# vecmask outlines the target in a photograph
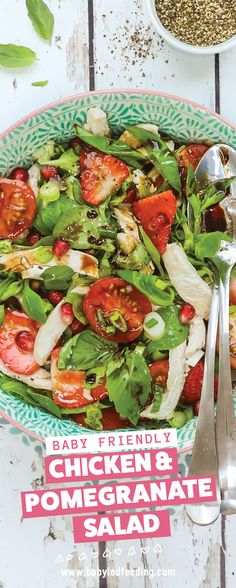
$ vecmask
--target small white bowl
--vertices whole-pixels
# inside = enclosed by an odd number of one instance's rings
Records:
[[[222,43],[216,45],[212,45],[204,47],[200,46],[192,45],[181,41],[176,37],[162,25],[161,21],[158,16],[155,6],[155,0],[144,0],[150,17],[155,29],[160,36],[169,44],[179,50],[189,53],[199,55],[209,55],[223,52],[232,48],[236,46],[236,34],[228,40]]]

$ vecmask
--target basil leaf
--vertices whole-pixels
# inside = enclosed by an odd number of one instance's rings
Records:
[[[50,42],[52,37],[54,26],[54,17],[52,13],[48,7],[43,0],[26,0],[26,6],[28,11],[28,15],[30,19],[35,30],[41,38]]]
[[[75,272],[69,267],[65,265],[59,265],[61,266],[56,266],[47,269],[43,272],[41,276],[44,281],[44,287],[48,290],[67,290],[71,282],[73,276]]]
[[[14,279],[9,277],[2,281],[0,281],[0,302],[4,302],[5,301],[9,298],[16,296],[20,293],[22,289],[22,285],[23,285],[21,280],[17,280],[17,281]]]
[[[105,153],[112,155],[122,160],[132,167],[139,167],[143,165],[147,161],[147,157],[140,152],[132,149],[126,144],[121,141],[113,141],[106,137],[100,136],[96,136],[82,128],[83,127],[76,126],[76,133],[81,139],[81,140]]]
[[[109,341],[99,336],[89,329],[77,335],[68,341],[61,349],[58,362],[58,369],[80,370],[84,370],[96,368],[98,364],[102,365],[106,365],[109,360],[114,356],[118,349],[117,344]]]
[[[181,183],[178,165],[177,161],[174,156],[174,155],[169,152],[164,152],[160,149],[153,149],[150,157],[158,171],[169,184],[173,188],[179,193],[181,193]]]
[[[172,305],[162,309],[158,309],[158,313],[161,316],[165,323],[165,333],[159,340],[150,342],[147,347],[147,355],[152,356],[155,360],[155,352],[159,351],[172,349],[184,342],[187,338],[189,330],[189,326],[181,324],[178,316],[179,310],[176,306]]]
[[[72,200],[63,195],[61,195],[59,199],[56,201],[50,203],[49,202],[45,208],[40,200],[38,211],[37,215],[33,223],[34,227],[42,234],[51,236],[53,231],[54,227],[59,219],[67,210],[72,209],[75,204]]]
[[[37,321],[41,323],[46,323],[47,317],[45,310],[44,304],[42,298],[35,292],[30,288],[27,281],[24,282],[22,297],[22,305],[27,315],[33,320]]]
[[[1,326],[4,320],[5,312],[5,310],[4,305],[0,305],[0,324]]]
[[[114,246],[111,240],[101,236],[102,229],[113,231],[113,234],[116,235],[116,227],[113,220],[108,215],[104,215],[100,207],[96,209],[97,216],[94,218],[90,218],[90,214],[93,209],[89,206],[77,204],[77,205],[64,213],[58,220],[54,228],[53,233],[54,237],[63,237],[72,246],[77,249],[89,249],[93,248],[114,252]]]
[[[150,140],[156,142],[157,142],[160,137],[155,133],[148,130],[140,126],[136,125],[129,125],[124,128],[129,132],[141,143],[145,143]]]
[[[159,271],[160,275],[164,275],[164,271],[162,267],[160,262],[161,260],[160,255],[158,250],[144,230],[141,226],[139,228],[144,244],[149,255],[154,264],[157,268]]]
[[[77,293],[73,292],[68,292],[67,296],[64,299],[65,301],[70,303],[72,305],[75,318],[79,320],[82,324],[86,325],[88,322],[83,312],[83,296]]]
[[[57,418],[61,418],[61,411],[60,407],[56,405],[47,391],[37,391],[26,384],[22,382],[12,379],[0,373],[0,389],[4,392],[8,394],[12,394],[18,397],[25,403],[38,408],[41,408],[52,414]]]
[[[70,149],[62,153],[58,159],[53,159],[45,162],[46,165],[52,165],[60,168],[72,174],[77,175],[78,173],[78,167],[79,155],[75,153],[74,149]]]
[[[12,244],[10,240],[1,240],[0,243],[0,254],[12,253],[13,251],[13,249]]]
[[[167,284],[155,276],[134,271],[122,270],[117,270],[116,274],[124,280],[129,283],[136,287],[139,291],[146,295],[149,300],[155,305],[166,306],[172,304],[175,295],[174,290],[170,288]]]
[[[31,83],[32,86],[37,87],[43,87],[47,85],[48,84],[48,80],[44,80],[46,81],[39,81]]]
[[[195,236],[195,255],[198,259],[202,260],[205,258],[209,258],[213,257],[218,250],[220,246],[221,240],[228,241],[232,241],[231,237],[225,233],[218,231],[211,233],[206,233]]]
[[[8,68],[12,68],[25,67],[29,66],[34,63],[37,57],[35,52],[29,48],[22,46],[11,44],[0,44],[0,66]]]
[[[113,362],[112,368],[108,363],[108,368],[106,382],[110,400],[113,401],[117,412],[122,416],[129,419],[132,424],[136,425],[139,419],[140,413],[147,402],[151,389],[151,376],[147,365],[142,355],[134,351],[127,351],[122,363]]]

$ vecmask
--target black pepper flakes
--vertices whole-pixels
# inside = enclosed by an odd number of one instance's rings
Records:
[[[191,45],[204,46],[216,45],[228,40],[236,34],[236,0],[200,0],[156,0],[156,11],[164,27],[170,31],[177,39]]]

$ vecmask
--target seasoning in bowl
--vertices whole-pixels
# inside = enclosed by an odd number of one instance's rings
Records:
[[[179,40],[192,45],[201,46],[208,46],[221,44],[236,35],[236,0],[155,0],[157,14],[163,26],[167,29]]]

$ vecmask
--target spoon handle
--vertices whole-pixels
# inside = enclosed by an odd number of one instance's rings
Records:
[[[234,493],[234,503],[236,500],[236,428],[232,392],[232,384],[230,362],[229,337],[229,287],[231,268],[226,272],[225,278],[220,280],[219,291],[219,300],[220,304],[219,319],[219,331],[220,335],[219,346],[219,377],[217,406],[216,423],[216,442],[219,467],[219,478],[223,501],[222,508],[222,512],[224,512],[224,494],[229,492]]]
[[[199,413],[197,421],[197,426],[191,461],[189,471],[189,475],[194,476],[214,474],[216,478],[217,502],[203,505],[187,505],[186,510],[188,515],[194,523],[203,525],[212,523],[217,519],[220,513],[220,491],[218,481],[218,469],[215,438],[214,392],[214,381],[215,353],[217,332],[219,305],[219,292],[217,284],[213,291],[208,328],[203,381]]]

